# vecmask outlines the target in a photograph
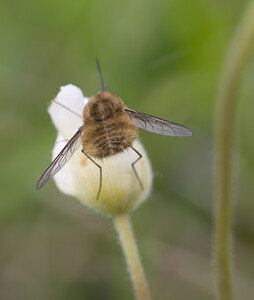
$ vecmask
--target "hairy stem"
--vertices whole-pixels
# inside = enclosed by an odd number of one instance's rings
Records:
[[[129,272],[136,294],[138,300],[151,300],[151,298],[148,286],[143,268],[141,262],[137,247],[132,228],[130,222],[128,214],[123,214],[113,217],[113,221],[124,253]]]
[[[232,162],[235,115],[238,92],[244,70],[246,66],[247,59],[251,51],[254,38],[254,1],[252,1],[247,9],[232,41],[223,71],[218,94],[218,104],[215,123],[215,134],[216,142],[215,149],[216,153],[215,170],[215,182],[216,186],[215,193],[215,237],[214,241],[215,259],[215,273],[217,296],[218,300],[229,300],[233,299],[231,272],[231,242],[232,194],[231,188],[232,182]]]

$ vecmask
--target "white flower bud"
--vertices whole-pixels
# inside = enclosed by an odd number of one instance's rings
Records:
[[[135,164],[135,168],[144,188],[142,189],[132,167],[132,163],[139,157],[131,148],[118,155],[101,160],[91,157],[96,163],[102,167],[102,187],[99,199],[96,199],[100,183],[100,171],[98,167],[81,152],[82,146],[77,150],[68,162],[54,177],[55,182],[61,191],[77,198],[81,203],[94,210],[105,215],[114,215],[128,212],[133,210],[147,198],[150,192],[152,183],[152,173],[151,166],[146,153],[143,147],[137,139],[132,146],[142,154],[142,158]],[[54,124],[58,131],[58,136],[53,151],[53,158],[55,158],[62,149],[66,143],[75,133],[83,123],[82,117],[83,109],[89,99],[84,97],[80,89],[70,84],[61,88],[60,92],[51,104],[48,110]]]

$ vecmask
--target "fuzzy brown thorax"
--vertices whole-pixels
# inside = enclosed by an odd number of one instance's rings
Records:
[[[125,111],[126,106],[122,100],[114,94],[107,92],[101,92],[90,99],[84,109],[83,114],[84,130],[82,140],[83,138],[83,150],[88,155],[97,158],[109,157],[122,152],[129,147],[131,147],[138,134],[137,128],[133,125],[129,116]]]

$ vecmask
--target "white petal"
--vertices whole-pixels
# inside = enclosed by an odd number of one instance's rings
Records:
[[[54,100],[52,100],[51,104],[48,109],[48,111],[55,126],[59,132],[64,138],[64,139],[68,139],[72,137],[75,132],[76,132],[83,122],[82,116],[84,107],[90,99],[85,97],[84,98],[82,91],[77,87],[69,83],[68,85],[61,87],[60,91]]]
[[[71,160],[75,160],[74,159],[77,154],[77,152],[81,152],[78,149],[73,155],[71,159],[54,177],[55,181],[62,187],[63,192],[67,194],[71,194],[73,187],[75,179],[73,175]],[[55,145],[53,149],[52,158],[52,162],[55,158],[60,152],[64,147],[67,142],[61,134],[58,134]]]
[[[135,141],[134,146],[143,156],[135,166],[137,172],[145,189],[141,189],[140,185],[135,175],[131,165],[138,157],[136,153],[130,148],[122,154],[103,160],[95,160],[102,168],[102,188],[100,196],[97,201],[96,198],[99,187],[99,168],[92,162],[79,150],[76,151],[70,161],[64,167],[54,178],[59,189],[63,192],[77,198],[85,205],[101,213],[109,215],[133,210],[145,200],[150,193],[152,180],[152,173],[150,163],[146,153],[139,141]],[[53,158],[60,152],[64,145],[56,142],[53,152]]]

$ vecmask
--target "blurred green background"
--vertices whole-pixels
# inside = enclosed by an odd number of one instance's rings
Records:
[[[46,110],[52,98],[58,93],[60,86],[72,83],[80,87],[86,96],[94,95],[100,88],[95,59],[99,56],[105,83],[110,91],[119,95],[130,108],[183,124],[191,128],[195,135],[191,138],[170,138],[141,131],[140,137],[151,159],[154,172],[154,187],[150,198],[132,216],[133,223],[143,262],[154,299],[214,299],[211,250],[213,205],[212,201],[213,189],[212,178],[214,153],[213,148],[213,131],[215,100],[221,70],[231,38],[248,1],[211,0],[153,1],[80,1],[37,1],[0,1],[0,123],[1,143],[0,152],[0,299],[52,300],[77,299],[134,299],[131,283],[128,278],[122,254],[110,222],[92,213],[72,198],[60,193],[52,181],[40,191],[35,190],[36,182],[49,163],[56,133]],[[241,90],[236,125],[237,140],[235,185],[234,252],[236,294],[242,299],[248,300],[253,299],[254,261],[254,200],[254,142],[253,135],[254,87],[253,82],[254,66],[251,62]]]

